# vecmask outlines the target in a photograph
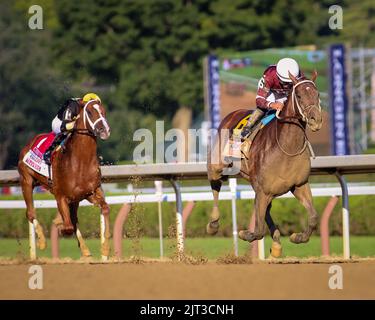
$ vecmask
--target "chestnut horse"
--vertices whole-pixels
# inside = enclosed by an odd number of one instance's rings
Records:
[[[265,222],[267,223],[273,242],[271,254],[276,257],[281,255],[280,233],[273,221],[270,213],[272,200],[276,197],[291,191],[307,210],[308,214],[308,222],[307,229],[301,233],[293,233],[289,239],[294,243],[304,243],[308,241],[312,233],[316,229],[318,217],[313,205],[311,190],[308,181],[311,165],[307,139],[305,130],[307,125],[313,132],[320,130],[322,123],[322,119],[319,93],[315,84],[317,74],[315,70],[312,79],[297,80],[293,75],[289,74],[293,84],[293,88],[282,111],[277,113],[277,118],[262,129],[255,138],[250,148],[238,165],[240,175],[249,181],[255,192],[255,200],[254,209],[256,220],[254,232],[243,230],[239,232],[239,237],[243,240],[251,242],[262,239],[265,234]],[[214,196],[214,205],[207,228],[208,234],[216,234],[219,228],[219,221],[220,215],[218,207],[218,199],[221,186],[228,176],[223,175],[223,170],[234,164],[225,163],[222,153],[224,143],[222,137],[218,137],[209,151],[208,160],[208,176]],[[232,130],[242,118],[249,114],[249,110],[238,110],[231,113],[223,119],[218,130],[219,134],[223,129]],[[213,157],[214,151],[218,158]]]
[[[90,256],[90,252],[84,242],[77,225],[78,221],[77,213],[80,201],[85,199],[101,208],[101,212],[104,217],[105,226],[104,235],[105,239],[101,249],[103,258],[109,257],[109,215],[110,209],[104,198],[104,194],[101,188],[101,175],[97,152],[97,136],[104,140],[108,139],[110,135],[110,128],[105,116],[105,109],[99,100],[91,100],[84,104],[82,100],[78,100],[81,107],[80,113],[77,118],[74,128],[67,139],[63,150],[56,151],[52,159],[51,168],[53,179],[51,183],[47,178],[28,167],[23,161],[24,156],[39,136],[36,137],[21,150],[19,158],[18,167],[23,195],[27,207],[26,214],[27,218],[34,226],[36,230],[38,247],[43,250],[46,246],[43,230],[36,218],[36,213],[33,203],[33,188],[38,185],[42,185],[52,193],[57,201],[58,215],[54,222],[61,230],[63,234],[68,234],[76,233],[81,251],[83,256]]]

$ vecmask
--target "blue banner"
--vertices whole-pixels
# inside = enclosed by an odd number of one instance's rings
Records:
[[[345,46],[342,44],[335,44],[330,46],[329,51],[330,93],[329,94],[330,99],[331,121],[332,143],[332,151],[334,155],[346,155],[350,154],[349,147],[349,139],[347,117],[348,110],[347,83],[347,78],[345,60]]]
[[[211,128],[217,129],[220,124],[220,87],[219,64],[219,60],[217,56],[213,55],[208,55],[208,95],[209,111],[211,124]]]

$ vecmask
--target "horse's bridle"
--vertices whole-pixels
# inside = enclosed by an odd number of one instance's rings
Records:
[[[108,125],[106,120],[103,116],[99,108],[99,106],[100,105],[96,104],[93,106],[97,111],[100,116],[100,117],[93,122],[92,121],[88,115],[87,112],[87,107],[89,104],[89,103],[93,101],[96,102],[96,100],[89,100],[85,105],[83,109],[84,117],[84,125],[87,130],[86,119],[89,124],[93,132],[95,129],[95,127],[98,122],[102,121],[105,127],[108,129]]]
[[[306,79],[299,82],[294,85],[293,84],[292,93],[292,106],[295,114],[299,115],[299,117],[294,116],[286,117],[281,118],[279,114],[280,114],[281,110],[276,111],[276,117],[280,120],[282,120],[288,118],[296,118],[301,120],[309,126],[308,121],[308,119],[305,113],[309,113],[312,108],[317,108],[320,113],[321,111],[320,99],[319,101],[319,105],[317,106],[313,104],[306,107],[305,107],[303,111],[298,100],[296,96],[296,88],[300,85],[305,83],[309,83],[312,84],[315,89],[317,89],[315,84],[314,81]],[[296,112],[296,108],[297,106],[297,110]]]
[[[90,118],[87,113],[87,106],[93,101],[97,101],[95,100],[89,100],[85,105],[83,108],[83,113],[84,129],[74,129],[74,133],[75,132],[79,134],[84,134],[96,137],[94,133],[96,124],[100,121],[102,121],[105,127],[107,128],[108,126],[106,119],[105,119],[100,111],[99,107],[95,107],[97,106],[95,104],[94,107],[98,112],[100,116],[100,117],[93,122]],[[90,125],[91,129],[92,130],[88,130],[86,122]]]
[[[280,117],[281,110],[277,110],[276,114],[276,118],[282,123],[288,123],[296,125],[302,129],[304,134],[304,144],[302,148],[297,152],[292,154],[283,149],[281,146],[278,138],[277,125],[275,126],[276,134],[276,139],[278,146],[283,153],[289,156],[295,156],[303,153],[308,145],[309,145],[311,153],[313,154],[312,148],[309,142],[306,134],[305,127],[298,121],[296,122],[291,120],[294,119],[301,120],[309,127],[308,119],[305,113],[309,113],[312,108],[317,108],[321,113],[321,109],[320,100],[319,100],[319,106],[313,105],[306,106],[303,111],[296,96],[295,90],[298,86],[304,83],[310,83],[316,88],[315,83],[311,80],[306,79],[299,82],[293,85],[292,94],[292,105],[294,112],[297,116],[292,116]],[[297,111],[295,110],[297,105]]]

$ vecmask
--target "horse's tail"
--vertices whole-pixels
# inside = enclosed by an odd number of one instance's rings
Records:
[[[228,165],[223,163],[221,154],[223,145],[221,145],[227,143],[220,140],[223,138],[222,134],[222,130],[229,130],[229,135],[231,135],[234,129],[239,122],[251,112],[251,110],[241,109],[235,111],[228,114],[221,122],[217,130],[218,131],[211,130],[208,136],[207,157],[207,164],[208,180],[210,181],[227,180],[228,176],[223,176],[223,169]],[[229,138],[227,135],[225,139]]]

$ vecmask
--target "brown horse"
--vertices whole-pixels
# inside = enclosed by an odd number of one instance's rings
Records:
[[[35,209],[33,203],[33,188],[37,185],[41,185],[48,189],[56,198],[58,209],[58,215],[54,222],[61,230],[63,234],[71,234],[75,232],[78,239],[80,248],[83,256],[90,256],[90,252],[84,242],[77,225],[78,221],[77,213],[80,201],[86,199],[95,205],[100,207],[105,223],[105,240],[102,244],[102,257],[109,257],[109,215],[110,209],[104,198],[104,194],[101,188],[101,175],[97,152],[97,136],[104,140],[108,139],[110,135],[110,128],[105,117],[105,109],[99,100],[91,100],[85,104],[80,100],[81,111],[76,120],[74,129],[67,139],[64,149],[57,150],[52,159],[51,169],[53,181],[51,182],[44,176],[29,168],[23,161],[25,155],[39,136],[36,137],[21,150],[19,158],[18,167],[23,195],[27,207],[26,214],[27,218],[35,227],[38,240],[37,244],[41,250],[46,247],[42,226],[37,222]]]
[[[250,148],[238,165],[241,176],[248,180],[256,193],[254,209],[256,220],[254,233],[249,230],[239,231],[239,238],[249,242],[262,239],[265,234],[265,221],[268,225],[273,241],[271,254],[276,257],[281,255],[280,233],[273,221],[270,213],[272,200],[276,197],[291,191],[294,195],[308,211],[308,222],[307,229],[301,233],[293,233],[289,239],[294,243],[306,243],[317,225],[317,214],[313,206],[311,190],[308,181],[310,170],[310,155],[307,147],[308,143],[305,131],[307,126],[314,132],[319,130],[322,125],[322,119],[319,94],[315,84],[317,74],[315,71],[311,80],[298,80],[290,74],[289,75],[293,83],[293,88],[282,111],[277,113],[277,118],[261,130],[254,139]],[[218,199],[221,186],[226,177],[222,172],[233,164],[225,163],[222,153],[224,141],[219,137],[214,141],[208,157],[208,176],[214,196],[214,205],[207,228],[208,234],[216,234],[219,228],[219,221],[220,215],[218,207]],[[249,110],[237,110],[224,118],[219,127],[218,132],[232,130],[242,118],[249,114]]]

